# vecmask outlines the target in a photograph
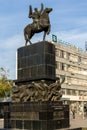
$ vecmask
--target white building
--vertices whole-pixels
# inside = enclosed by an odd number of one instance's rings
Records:
[[[65,82],[61,85],[63,94],[62,99],[69,102],[71,107],[75,107],[76,111],[80,113],[81,112],[83,111],[84,105],[86,105],[87,101],[87,55],[86,51],[84,54],[82,51],[71,45],[67,46],[63,44],[56,43],[52,43],[55,45],[56,51],[55,50],[56,56],[56,77],[61,77],[61,75],[65,75]]]

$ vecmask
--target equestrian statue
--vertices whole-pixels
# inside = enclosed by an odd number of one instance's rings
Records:
[[[35,33],[39,33],[43,31],[44,31],[43,40],[44,42],[45,40],[46,34],[47,36],[50,32],[51,25],[50,24],[49,14],[52,10],[52,8],[45,8],[45,10],[42,3],[41,5],[41,9],[39,10],[36,8],[34,8],[34,12],[32,11],[32,7],[30,4],[29,9],[29,16],[28,17],[33,19],[33,22],[32,23],[27,25],[24,29],[24,37],[26,42],[25,45],[27,45],[28,41],[31,45],[32,44],[30,40]]]

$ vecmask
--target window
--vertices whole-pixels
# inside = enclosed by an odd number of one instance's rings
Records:
[[[59,69],[59,63],[60,62],[56,61],[56,69]]]
[[[71,53],[67,53],[67,58],[69,61],[70,54]]]
[[[60,58],[64,58],[64,51],[62,49],[60,52]]]
[[[67,95],[71,95],[71,90],[69,89],[66,90],[67,94]]]
[[[64,63],[61,63],[61,67],[63,71],[64,69]]]
[[[65,89],[61,88],[62,94],[65,95]]]
[[[76,91],[74,90],[72,90],[72,95],[76,95]]]

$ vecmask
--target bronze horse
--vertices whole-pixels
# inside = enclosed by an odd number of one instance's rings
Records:
[[[37,23],[34,23],[34,22],[28,25],[24,28],[24,35],[26,43],[25,44],[26,46],[28,41],[31,45],[32,44],[30,40],[35,33],[38,33],[44,31],[43,40],[45,40],[46,34],[47,36],[50,32],[50,27],[51,27],[49,18],[49,14],[52,10],[52,8],[45,8],[40,17],[39,18]],[[34,16],[33,17],[34,19]]]

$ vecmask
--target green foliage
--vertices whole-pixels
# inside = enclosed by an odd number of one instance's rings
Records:
[[[9,96],[12,88],[12,81],[9,81],[7,78],[7,72],[9,71],[6,71],[2,68],[0,68],[0,97],[5,97]]]

